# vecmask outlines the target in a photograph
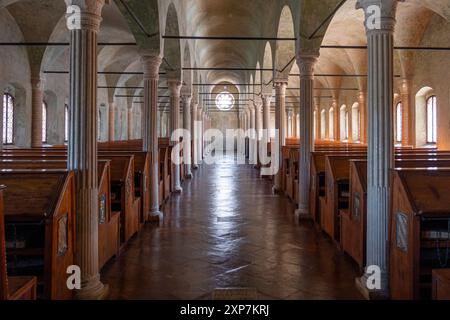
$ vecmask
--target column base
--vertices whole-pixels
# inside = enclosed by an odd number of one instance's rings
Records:
[[[193,174],[191,173],[187,173],[186,175],[186,179],[192,179],[193,178]]]
[[[153,210],[155,211],[152,211],[147,214],[147,217],[146,221],[150,223],[160,223],[164,220],[164,216],[163,212],[162,212],[158,210]]]
[[[304,208],[300,208],[296,210],[295,211],[295,217],[297,221],[307,220],[311,220],[311,216],[308,210]]]
[[[178,193],[178,194],[182,193],[183,190],[181,186],[175,186],[173,191],[174,193]]]
[[[389,292],[387,288],[383,288],[380,290],[371,290],[367,288],[367,282],[368,278],[367,274],[365,274],[361,277],[357,278],[355,278],[355,284],[357,289],[363,296],[366,300],[388,300],[389,298]],[[384,281],[382,281],[382,283],[387,283]]]
[[[193,167],[193,170],[198,170],[199,166],[197,165],[193,165],[192,169]]]
[[[272,193],[275,194],[280,194],[282,193],[280,187],[274,186],[272,188]]]
[[[99,280],[100,276],[99,275],[86,284],[82,285],[82,289],[78,290],[76,294],[77,299],[82,300],[102,300],[106,298],[109,292],[109,286],[104,284]]]

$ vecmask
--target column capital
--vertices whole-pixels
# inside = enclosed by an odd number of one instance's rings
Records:
[[[176,79],[168,79],[167,82],[169,90],[171,96],[179,97],[181,92],[182,83],[180,80]]]
[[[181,95],[182,102],[186,104],[190,105],[192,100],[192,95],[187,95],[183,94],[185,95]]]
[[[95,32],[99,32],[102,19],[101,15],[105,0],[65,0],[67,7],[66,16],[67,22],[67,26],[69,30],[91,30]]]
[[[254,103],[254,110],[258,112],[261,112],[263,108],[262,109],[263,105],[262,100],[256,100],[252,103]]]
[[[387,32],[394,32],[396,21],[396,11],[398,2],[404,2],[404,0],[357,0],[356,9],[363,9],[365,16],[365,28],[368,35],[373,34]]]
[[[284,81],[277,80],[279,81],[275,81],[274,79],[274,86],[276,90],[276,94],[277,96],[281,95],[284,96],[286,95],[286,91],[288,84],[288,82],[283,80]]]
[[[300,75],[300,77],[313,77],[314,75],[314,70],[318,59],[318,55],[312,54],[303,54],[301,53],[297,55],[297,63],[299,67]]]
[[[410,93],[411,85],[412,81],[409,79],[405,78],[401,80],[400,88],[401,94],[408,94]]]
[[[288,79],[286,78],[276,78],[273,80],[274,86],[275,88],[281,86],[287,86],[288,84]]]
[[[271,94],[263,94],[261,97],[262,101],[265,105],[265,103],[270,103],[272,99],[273,95]]]
[[[162,58],[158,55],[154,55],[148,54],[143,53],[141,56],[141,60],[143,67],[144,76],[144,80],[158,80],[159,78],[159,69],[162,62]]]
[[[43,90],[44,88],[45,82],[45,78],[42,76],[39,76],[35,77],[31,77],[30,80],[32,88],[32,89]]]

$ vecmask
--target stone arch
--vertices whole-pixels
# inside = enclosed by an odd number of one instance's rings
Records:
[[[270,43],[271,42],[266,42],[263,61],[263,69],[270,69],[273,71],[265,71],[265,70],[261,72],[262,76],[262,83],[265,90],[269,85],[271,89],[273,87],[272,86],[271,82],[273,78],[274,75],[273,70],[273,62],[272,47]]]
[[[276,45],[275,62],[275,69],[284,77],[288,76],[293,65],[295,61],[295,50],[296,50],[294,41],[277,41]],[[291,10],[289,6],[285,5],[282,10],[280,16],[279,20],[277,37],[282,38],[294,38],[295,36],[294,22]]]
[[[162,66],[170,75],[170,77],[181,80],[182,73],[181,66],[182,65],[181,58],[181,44],[179,39],[165,39],[164,44],[164,55]],[[180,36],[179,27],[179,23],[178,14],[174,4],[172,3],[168,6],[166,22],[165,31],[165,35],[172,36]]]

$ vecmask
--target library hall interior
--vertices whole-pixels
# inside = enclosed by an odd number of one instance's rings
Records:
[[[0,300],[391,300],[450,300],[450,0],[0,0],[0,291]]]

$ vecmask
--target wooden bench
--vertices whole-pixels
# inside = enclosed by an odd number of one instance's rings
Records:
[[[2,185],[0,187],[0,300],[36,300],[36,288],[37,282],[36,277],[32,276],[30,277],[24,276],[8,277],[7,270],[7,257],[5,239],[4,210],[3,197],[4,199],[3,193],[6,187]]]
[[[105,157],[117,155],[119,156],[124,155],[134,155],[134,183],[135,197],[141,199],[141,203],[140,214],[139,220],[141,225],[145,222],[145,216],[149,213],[150,209],[150,157],[148,153],[140,151],[99,151],[99,156]]]
[[[347,154],[349,155],[331,156],[326,156],[325,163],[325,206],[320,208],[321,210],[321,218],[323,229],[336,243],[340,243],[340,210],[349,208],[349,164],[350,160],[365,157],[365,155]]]
[[[347,155],[351,154],[360,157],[366,154],[364,151],[358,151],[360,150],[352,151],[354,150],[348,151],[338,150],[332,149],[334,150],[328,150],[316,151],[311,154],[310,193],[310,211],[313,221],[315,221],[317,225],[322,225],[321,217],[321,213],[320,198],[325,196],[326,185],[325,182],[325,160],[327,155]]]
[[[450,177],[450,168],[444,168],[435,170],[425,169],[397,169],[392,172],[392,187],[389,235],[389,257],[390,295],[392,299],[432,299],[432,270],[450,268],[450,260],[448,256],[450,246],[449,242],[450,232],[450,199],[449,195]]]
[[[120,234],[121,244],[125,244],[133,235],[137,233],[140,227],[140,204],[141,198],[135,198],[134,181],[134,155],[99,155],[100,160],[111,160],[111,198],[112,212],[120,212]]]
[[[348,215],[341,218],[341,240],[342,248],[346,253],[350,255],[357,264],[361,271],[365,265],[366,239],[367,200],[367,160],[350,160],[350,202]],[[432,159],[430,160],[396,160],[395,165],[399,168],[441,168],[450,167],[450,159]]]
[[[0,183],[8,186],[4,194],[7,261],[9,274],[15,276],[37,276],[38,296],[48,299],[72,299],[73,292],[66,287],[67,268],[74,264],[75,242],[75,196],[74,176],[71,172],[59,170],[36,171],[30,170],[0,170]]]
[[[98,178],[99,210],[99,229],[98,233],[99,253],[99,267],[101,268],[112,258],[118,255],[120,244],[119,232],[120,228],[120,212],[111,212],[110,173],[110,160],[100,160],[98,163]],[[48,169],[59,169],[64,170],[67,166],[67,160],[31,160],[0,160],[0,169]]]
[[[436,269],[432,271],[432,284],[433,300],[441,300],[450,301],[450,269]]]

